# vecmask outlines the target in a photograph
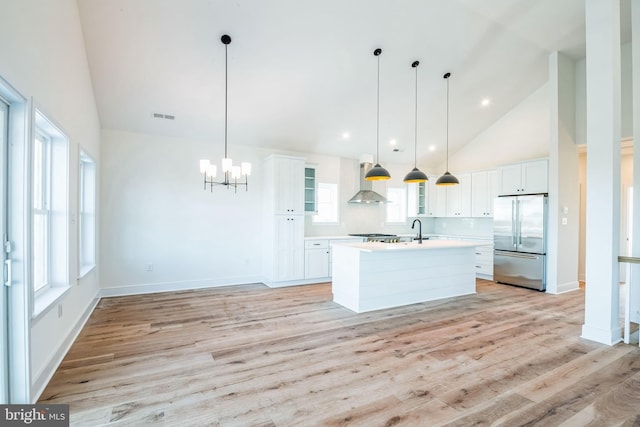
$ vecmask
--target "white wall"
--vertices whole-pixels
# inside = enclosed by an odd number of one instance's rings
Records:
[[[102,186],[101,231],[103,239],[101,262],[101,285],[105,295],[110,295],[257,282],[261,273],[261,254],[260,250],[262,189],[261,185],[262,161],[268,153],[231,144],[229,153],[234,162],[249,161],[253,166],[248,191],[240,187],[237,192],[222,186],[204,190],[202,176],[199,170],[199,159],[206,158],[219,165],[224,152],[223,144],[109,130],[102,130]],[[153,264],[153,271],[148,271],[148,264]]]
[[[530,159],[547,157],[549,153],[549,110],[550,102],[548,84],[546,83],[461,149],[451,155],[449,162],[451,171],[454,175],[458,172],[495,168],[497,165],[517,162]]]
[[[76,0],[41,1],[37,0],[1,1],[2,23],[0,31],[0,75],[25,97],[33,97],[34,104],[59,125],[70,139],[69,152],[69,208],[71,213],[77,213],[78,197],[78,155],[80,146],[94,157],[99,169],[100,155],[100,145],[99,124],[86,56]],[[96,300],[98,292],[97,270],[77,281],[77,225],[70,223],[69,244],[69,268],[71,289],[60,302],[62,306],[62,316],[58,316],[57,305],[32,322],[30,342],[31,398],[35,398],[57,366],[82,322]]]

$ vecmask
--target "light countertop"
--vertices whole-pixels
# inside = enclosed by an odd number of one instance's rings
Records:
[[[403,251],[408,250],[412,251],[425,250],[433,250],[474,247],[481,246],[481,244],[469,241],[453,240],[424,240],[422,244],[418,243],[417,241],[409,242],[386,243],[378,242],[352,243],[343,243],[337,245],[351,247],[367,252],[392,251]]]
[[[340,235],[336,236],[307,236],[303,238],[306,240],[331,240],[350,239],[363,239],[363,237],[354,236],[346,235]]]

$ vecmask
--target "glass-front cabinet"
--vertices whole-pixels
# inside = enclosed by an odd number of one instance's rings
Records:
[[[428,198],[428,191],[427,182],[421,183],[411,183],[407,184],[407,201],[408,205],[407,214],[408,217],[422,217],[427,216]]]
[[[425,216],[426,212],[427,201],[426,184],[425,182],[420,182],[417,186],[417,216]]]
[[[317,213],[317,197],[316,174],[316,168],[306,166],[304,173],[304,208],[306,214],[313,214]]]

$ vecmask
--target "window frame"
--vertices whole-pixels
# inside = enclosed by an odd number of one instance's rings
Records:
[[[385,223],[391,225],[406,224],[408,220],[408,195],[407,197],[408,190],[406,185],[403,187],[387,187],[386,195],[389,202],[385,207]],[[390,218],[390,209],[395,207],[396,205],[400,210],[397,218]],[[401,193],[401,197],[397,204],[392,201],[396,198],[391,193]]]
[[[84,150],[80,149],[79,155],[78,172],[78,184],[79,188],[78,201],[78,278],[84,277],[96,267],[97,245],[97,166],[95,160]],[[91,206],[88,213],[86,210],[87,185],[92,183],[91,194]],[[86,228],[87,217],[91,218],[90,223],[90,236],[85,236]],[[85,237],[89,239],[89,247],[84,246],[87,241]]]
[[[34,139],[34,144],[32,168],[32,178],[36,173],[36,167],[35,163],[36,153],[36,144],[42,145],[41,154],[41,172],[39,173],[40,183],[40,197],[36,203],[36,179],[33,177],[32,220],[32,255],[33,289],[35,299],[52,288],[51,273],[51,201],[52,181],[51,150],[52,138],[44,132],[40,128],[36,127]],[[35,218],[37,214],[43,216],[45,224],[44,229],[43,245],[44,255],[43,260],[44,280],[42,285],[36,288],[35,265]]]
[[[316,210],[318,213],[312,216],[312,221],[314,225],[334,225],[339,224],[340,220],[339,187],[337,183],[326,183],[318,182],[316,185]],[[332,209],[335,210],[335,217],[328,220],[324,219],[320,216],[321,207],[320,195],[323,190],[328,190],[332,195],[333,200]]]
[[[69,267],[69,212],[69,139],[59,126],[54,122],[40,109],[34,106],[32,110],[29,170],[30,181],[29,190],[29,273],[29,290],[32,296],[31,313],[32,320],[36,321],[62,298],[70,290]],[[45,255],[48,285],[35,290],[34,244],[35,240],[35,224],[36,210],[41,210],[39,206],[34,205],[36,188],[34,183],[36,176],[34,155],[35,157],[36,138],[43,138],[48,139],[47,184],[42,188],[48,214],[48,221],[46,235]]]

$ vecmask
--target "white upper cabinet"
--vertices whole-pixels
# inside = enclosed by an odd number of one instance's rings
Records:
[[[537,160],[502,166],[498,167],[499,183],[499,195],[510,195],[531,194],[548,193],[548,161],[546,160]]]
[[[446,189],[446,217],[470,217],[472,209],[471,208],[472,188],[471,183],[471,174],[469,173],[455,174],[459,181],[459,185],[440,187]]]
[[[267,198],[273,198],[274,208],[274,214],[280,214],[291,215],[304,214],[305,174],[305,159],[286,156],[274,156],[269,157],[266,162],[266,166],[270,169],[273,176],[273,188],[265,189],[273,193]]]
[[[472,217],[493,217],[493,200],[498,194],[498,172],[495,170],[475,172],[471,173],[472,200]]]
[[[426,216],[431,217],[445,217],[447,212],[447,207],[446,203],[447,197],[446,187],[440,186],[436,186],[435,184],[438,178],[437,176],[428,176],[427,193],[427,205]]]

